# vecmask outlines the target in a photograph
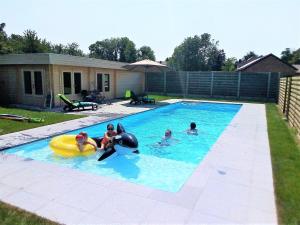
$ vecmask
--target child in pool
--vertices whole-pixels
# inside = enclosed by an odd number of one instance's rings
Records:
[[[158,143],[161,145],[167,145],[171,144],[169,143],[172,138],[172,131],[169,129],[168,128],[165,132],[165,134],[162,138],[162,140]]]
[[[83,150],[85,145],[89,144],[93,146],[95,148],[95,152],[97,150],[97,146],[95,144],[88,141],[88,136],[86,132],[81,132],[75,137],[76,139],[77,145],[81,153]]]
[[[196,127],[196,123],[195,122],[191,122],[190,127],[187,131],[187,134],[192,135],[198,135],[198,131]]]
[[[114,125],[112,124],[108,124],[107,126],[107,130],[104,134],[104,136],[101,142],[101,145],[100,150],[104,150],[109,148],[113,146],[113,139],[117,134],[116,130],[115,132],[114,129]]]

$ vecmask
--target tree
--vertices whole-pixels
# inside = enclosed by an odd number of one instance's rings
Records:
[[[103,59],[108,60],[124,62],[132,62],[136,61],[136,53],[135,44],[130,40],[126,37],[121,37],[123,38],[117,38],[105,39],[101,41],[98,41],[93,44],[89,46],[90,53],[89,56],[91,57]]]
[[[8,39],[8,43],[10,47],[11,48],[13,53],[23,53],[23,51],[24,39],[22,35],[13,34],[12,33]]]
[[[12,51],[12,50],[9,45],[8,42],[7,35],[5,31],[4,30],[4,29],[6,25],[5,23],[1,23],[0,26],[0,54],[4,54],[11,53]]]
[[[89,56],[94,58],[98,58],[107,60],[118,61],[118,54],[119,56],[118,49],[118,39],[114,38],[110,38],[112,39],[105,39],[101,41],[97,41],[89,46],[90,53]]]
[[[218,42],[211,39],[211,34],[205,33],[200,36],[196,35],[193,37],[189,37],[184,40],[182,44],[181,44],[175,48],[172,57],[168,60],[169,66],[170,66],[178,70],[191,71],[197,71],[201,70],[208,71],[214,70],[216,71],[221,70],[223,64],[225,60],[225,54],[224,50],[218,48]]]
[[[84,56],[84,55],[83,51],[79,49],[79,45],[76,43],[75,42],[71,43],[67,44],[67,45],[64,49],[64,54],[66,54],[76,56]]]
[[[290,48],[286,48],[285,50],[281,52],[281,59],[285,62],[289,63],[290,64],[300,64],[300,48],[296,50],[292,51],[291,50]]]
[[[147,59],[155,61],[155,57],[154,52],[149,46],[144,46],[140,47],[137,51],[137,60],[139,61],[145,59]]]
[[[57,54],[65,54],[65,46],[61,44],[55,44],[51,46],[51,52]]]
[[[236,70],[236,66],[237,60],[235,57],[230,57],[232,58],[227,58],[225,61],[223,66],[222,67],[222,71],[226,71],[231,72]]]
[[[246,54],[241,60],[242,62],[245,61],[249,60],[249,59],[254,57],[258,57],[258,56],[255,52],[251,51],[247,53]]]
[[[292,55],[293,56],[290,48],[286,48],[285,50],[281,52],[281,59],[285,62],[289,63],[292,59]]]
[[[22,51],[25,53],[36,53],[45,52],[42,50],[44,50],[41,43],[41,39],[38,37],[36,32],[32,30],[26,30],[24,31],[23,42],[23,47]]]
[[[130,62],[135,62],[137,58],[137,53],[134,42],[133,42],[126,37],[123,37],[119,39],[119,45],[118,43],[119,49],[119,57],[120,57],[118,61],[123,62],[127,62],[132,63]]]

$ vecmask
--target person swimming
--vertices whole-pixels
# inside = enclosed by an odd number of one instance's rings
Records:
[[[100,150],[104,150],[109,148],[113,146],[113,139],[117,134],[117,133],[114,129],[114,125],[112,124],[108,124],[107,126],[107,130],[104,134],[103,138],[101,142],[101,145]]]
[[[190,128],[187,130],[187,134],[192,135],[198,135],[198,129],[196,127],[196,123],[195,122],[191,122],[190,124]]]
[[[81,152],[83,151],[84,147],[84,146],[88,144],[93,146],[95,148],[95,152],[97,150],[97,146],[95,144],[88,141],[88,134],[85,132],[81,132],[77,135],[75,136],[77,137],[75,137],[78,148],[80,151]]]
[[[160,142],[157,143],[162,146],[166,146],[170,145],[171,140],[173,139],[172,136],[172,131],[169,129],[168,128],[165,132],[165,134],[162,138]]]

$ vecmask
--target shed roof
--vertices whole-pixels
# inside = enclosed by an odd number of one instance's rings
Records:
[[[92,67],[112,69],[127,70],[122,67],[128,64],[128,63],[117,62],[113,61],[99,59],[86,57],[66,55],[61,54],[47,53],[27,53],[25,54],[10,54],[0,55],[0,65],[18,65],[22,64],[24,65],[45,64],[62,65],[75,66]]]
[[[244,63],[238,65],[237,71],[242,71],[251,66],[271,56],[276,58],[278,60],[295,70],[296,70],[298,69],[293,66],[283,61],[279,58],[273,54],[271,53],[269,54],[264,56],[260,56],[255,58],[251,58],[245,62],[242,62]]]
[[[293,68],[294,66],[297,70],[296,73],[300,73],[300,64],[293,64]]]

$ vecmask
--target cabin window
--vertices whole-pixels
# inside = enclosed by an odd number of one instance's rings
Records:
[[[38,95],[43,95],[43,87],[42,76],[42,72],[40,71],[34,71],[34,82],[35,94]]]
[[[110,90],[110,75],[108,74],[104,74],[104,88],[105,92],[109,92]]]
[[[26,71],[23,71],[24,89],[25,94],[33,95],[43,95],[43,82],[42,71],[24,70]]]
[[[96,77],[97,81],[97,91],[102,92],[103,90],[102,86],[103,87],[102,77],[102,73],[97,73],[97,79]]]
[[[64,90],[64,94],[71,94],[71,72],[63,72],[63,78]]]
[[[81,73],[79,72],[75,72],[74,75],[74,82],[75,90],[75,94],[77,94],[81,93]]]
[[[24,76],[24,82],[25,94],[32,94],[32,82],[31,75],[31,71],[25,71],[23,72]]]

